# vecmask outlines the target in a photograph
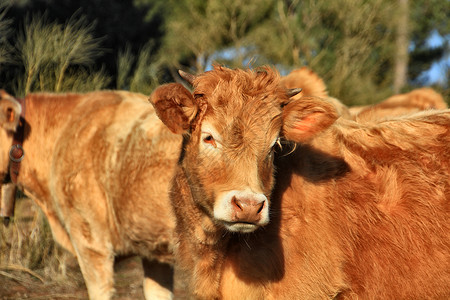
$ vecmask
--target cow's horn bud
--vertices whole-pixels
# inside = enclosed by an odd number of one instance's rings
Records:
[[[185,72],[181,70],[178,70],[179,75],[190,84],[193,85],[193,82],[195,78],[195,75]]]
[[[302,91],[302,88],[294,88],[290,89],[287,89],[287,95],[288,97],[292,97],[298,94]]]

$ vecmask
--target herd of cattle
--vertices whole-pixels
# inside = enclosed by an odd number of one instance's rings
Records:
[[[426,88],[391,97],[376,105],[350,108],[329,96],[322,80],[308,68],[301,68],[283,77],[270,67],[253,70],[230,69],[218,66],[212,70],[196,76],[181,72],[181,76],[193,86],[192,92],[178,82],[157,87],[150,97],[122,91],[103,91],[80,94],[36,93],[21,100],[0,91],[0,173],[4,180],[1,211],[5,217],[11,186],[20,188],[37,203],[47,217],[55,240],[77,258],[91,299],[109,299],[114,295],[113,268],[115,256],[138,255],[143,258],[145,299],[450,299],[450,111],[440,94]],[[162,282],[160,270],[168,271]]]

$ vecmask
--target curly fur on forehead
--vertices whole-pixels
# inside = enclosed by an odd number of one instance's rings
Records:
[[[196,77],[194,81],[195,94],[200,95],[205,95],[209,103],[220,106],[224,104],[230,105],[229,101],[257,99],[255,100],[259,101],[264,98],[270,98],[276,100],[278,105],[288,100],[285,88],[280,85],[280,76],[277,71],[269,67],[262,67],[255,70],[245,70],[237,69],[233,70],[222,66],[214,66],[213,70],[204,73]],[[242,95],[242,97],[229,97],[233,95]],[[217,97],[210,97],[213,95],[217,95]],[[230,99],[222,99],[226,97]]]
[[[281,106],[289,100],[286,90],[280,83],[280,76],[277,71],[269,67],[265,67],[255,70],[234,70],[215,65],[213,70],[202,74],[195,78],[194,82],[195,94],[200,102],[206,104],[205,117],[210,116],[209,120],[218,131],[227,135],[222,138],[227,139],[227,145],[233,147],[235,145],[240,148],[245,147],[246,143],[250,143],[254,149],[258,144],[267,147],[272,139],[277,136],[281,127]],[[203,116],[198,121],[202,124]]]

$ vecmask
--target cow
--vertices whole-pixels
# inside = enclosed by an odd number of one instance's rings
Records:
[[[316,73],[307,67],[302,67],[291,71],[288,75],[281,77],[280,82],[284,87],[291,89],[294,88],[303,88],[302,92],[292,97],[293,100],[298,99],[304,96],[313,96],[326,98],[334,104],[340,116],[344,118],[355,120],[359,122],[376,122],[384,119],[430,109],[445,109],[448,107],[441,94],[429,87],[417,88],[407,93],[394,95],[375,104],[349,107],[337,99],[329,96],[326,85],[321,77]]]
[[[21,103],[3,90],[0,94],[0,138],[1,144],[0,167],[1,176],[13,179],[13,183],[25,192],[40,207],[47,218],[54,238],[60,245],[76,256],[91,299],[110,299],[114,292],[113,273],[113,264],[116,256],[139,255],[143,257],[145,277],[144,292],[147,299],[171,298],[170,286],[172,278],[162,278],[167,282],[158,282],[151,278],[157,270],[165,270],[170,275],[173,262],[172,239],[175,223],[168,197],[168,185],[180,153],[182,138],[172,133],[157,117],[152,105],[147,102],[148,96],[122,91],[100,91],[81,94],[64,94],[44,93],[28,94]],[[10,162],[10,151],[19,162],[19,168],[7,168],[18,163]]]
[[[339,116],[334,104],[322,98],[305,96],[297,100],[290,99],[299,90],[287,90],[280,82],[280,75],[272,67],[244,70],[215,66],[212,70],[196,76],[180,73],[195,87],[192,93],[179,83],[166,84],[157,88],[150,97],[157,114],[170,130],[183,136],[182,152],[172,180],[170,196],[176,218],[175,239],[175,256],[178,269],[187,281],[187,298],[202,299],[450,299],[450,110],[434,110],[375,123],[358,123]]]
[[[368,122],[379,121],[388,118],[417,112],[430,109],[445,109],[448,107],[441,94],[440,94],[433,89],[428,87],[424,87],[415,89],[407,93],[394,95],[376,104],[349,108],[349,110],[354,119],[359,122]]]

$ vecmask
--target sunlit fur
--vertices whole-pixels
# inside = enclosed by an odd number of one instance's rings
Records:
[[[181,137],[170,132],[157,117],[153,108],[143,95],[124,92],[103,91],[83,94],[55,94],[47,93],[31,94],[26,97],[25,138],[23,145],[25,156],[21,163],[18,184],[39,206],[47,217],[55,240],[77,257],[87,286],[90,299],[109,299],[113,292],[113,256],[135,254],[172,264],[172,232],[175,225],[168,198],[168,185],[180,151]],[[9,148],[12,143],[12,136],[3,129],[1,133],[1,172],[6,174]],[[146,286],[158,286],[147,281]],[[158,294],[163,290],[159,287]]]
[[[192,135],[185,140],[184,154],[174,177],[171,196],[177,219],[177,263],[184,277],[189,280],[188,295],[201,299],[447,299],[450,294],[450,229],[448,204],[450,200],[450,111],[431,111],[378,123],[362,124],[340,118],[334,107],[327,101],[312,97],[306,97],[287,103],[277,85],[279,78],[276,73],[268,71],[263,85],[252,70],[232,70],[218,67],[195,78],[194,94],[201,94],[198,104],[207,107],[206,113],[193,122],[200,123],[204,119],[215,123],[222,136],[230,135],[228,156],[237,159],[226,161],[199,152],[198,124],[192,124]],[[274,168],[268,163],[258,179],[265,188],[272,187],[272,173],[275,180],[270,199],[270,224],[250,234],[230,234],[214,222],[210,214],[216,189],[243,180],[247,172],[258,165],[253,153],[263,153],[269,150],[263,140],[272,138],[277,132],[298,143],[296,148],[274,153]],[[256,144],[251,139],[235,144],[233,123],[251,125],[256,123],[251,132]],[[153,101],[171,101],[162,97]],[[242,111],[252,111],[252,114],[238,114]],[[249,90],[250,98],[241,95]],[[245,107],[248,102],[254,107]],[[259,107],[274,107],[268,110]]]
[[[419,88],[403,94],[394,95],[376,104],[359,107],[349,108],[356,121],[361,123],[366,122],[381,121],[392,117],[419,112],[419,111],[433,109],[445,109],[448,107],[442,96],[434,90],[430,88]]]

